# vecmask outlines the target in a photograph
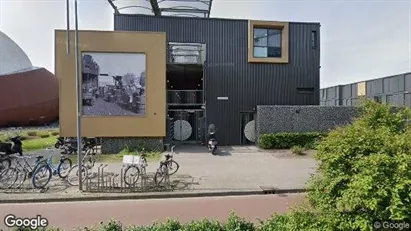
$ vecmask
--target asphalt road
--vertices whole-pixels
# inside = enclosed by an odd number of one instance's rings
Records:
[[[301,202],[304,198],[304,194],[285,194],[281,195],[267,195],[227,197],[191,198],[167,199],[139,200],[109,201],[77,202],[55,203],[17,204],[0,204],[0,215],[2,220],[0,227],[7,230],[4,223],[4,217],[10,213],[22,218],[33,217],[40,215],[49,220],[49,226],[57,226],[66,230],[72,230],[77,227],[82,227],[95,225],[102,221],[106,221],[113,219],[120,221],[125,225],[147,225],[156,221],[164,221],[168,218],[172,218],[177,219],[184,223],[192,220],[201,219],[205,217],[222,221],[225,221],[231,211],[235,211],[240,216],[257,223],[259,221],[255,218],[264,219],[268,218],[274,213],[282,213],[287,211],[289,207]]]

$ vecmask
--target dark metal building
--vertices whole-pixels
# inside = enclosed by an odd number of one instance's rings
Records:
[[[197,93],[180,87],[180,92],[173,92],[172,86],[168,87],[169,116],[175,119],[179,117],[186,117],[197,135],[186,140],[200,141],[204,139],[204,129],[206,124],[214,123],[218,129],[219,142],[224,145],[235,145],[248,143],[244,140],[243,129],[246,123],[254,119],[256,105],[319,105],[320,45],[319,37],[320,23],[305,23],[289,22],[289,62],[285,64],[261,63],[248,63],[248,20],[182,17],[115,14],[114,29],[120,31],[141,31],[166,32],[169,45],[168,55],[167,80],[172,79],[173,73],[185,73],[183,81],[190,82],[189,78],[195,76],[196,63],[201,65],[201,79],[203,83],[198,85]],[[197,100],[179,100],[192,105],[198,104],[203,106],[196,108],[182,107],[175,109],[171,106],[178,103],[173,98],[174,94],[181,99],[183,94],[192,94],[197,96]],[[189,47],[196,47],[197,56],[188,63]],[[185,56],[185,60],[176,61],[178,55]],[[190,117],[187,113],[194,113],[198,115]],[[173,110],[181,112],[180,114],[172,114]],[[186,64],[184,68],[182,64]]]
[[[371,80],[344,85],[340,85],[321,89],[320,94],[321,99],[319,104],[327,106],[336,106],[340,105],[347,106],[353,106],[358,104],[361,96],[383,103],[399,106],[406,106],[411,107],[411,72],[405,73]],[[363,89],[361,90],[361,85]]]

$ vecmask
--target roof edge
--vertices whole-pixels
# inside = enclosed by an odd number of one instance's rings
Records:
[[[115,18],[116,16],[131,17],[153,17],[172,18],[180,18],[192,20],[213,20],[232,21],[254,21],[271,22],[275,21],[276,22],[286,22],[292,24],[304,24],[317,25],[321,25],[321,23],[319,22],[301,22],[291,21],[271,20],[249,19],[233,18],[229,18],[211,17],[207,18],[197,17],[191,17],[175,16],[171,16],[165,15],[159,16],[144,14],[123,14],[119,13],[121,14],[114,14]]]

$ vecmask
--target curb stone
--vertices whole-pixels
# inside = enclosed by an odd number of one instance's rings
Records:
[[[133,200],[156,199],[186,198],[203,197],[213,197],[236,196],[258,195],[275,194],[304,193],[308,191],[305,189],[275,189],[275,190],[268,192],[261,190],[245,190],[225,191],[221,191],[191,192],[178,192],[162,193],[140,194],[127,195],[127,194],[118,195],[88,196],[67,197],[41,198],[19,199],[12,199],[0,200],[1,204],[20,203],[36,203],[59,202],[69,202],[92,201],[103,201],[126,200]]]

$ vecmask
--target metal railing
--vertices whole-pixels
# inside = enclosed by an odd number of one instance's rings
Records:
[[[201,90],[168,90],[167,93],[167,104],[172,105],[202,105],[204,102],[203,95],[203,91]]]
[[[205,44],[195,43],[169,43],[168,46],[168,63],[177,64],[204,64],[206,58],[205,51]]]

